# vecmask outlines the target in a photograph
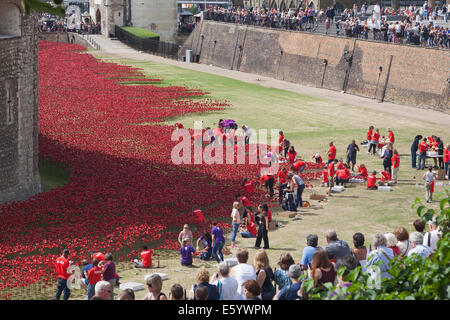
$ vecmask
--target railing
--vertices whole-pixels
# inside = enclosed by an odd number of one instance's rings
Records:
[[[345,27],[345,22],[340,20],[340,16],[335,16],[334,21],[330,25],[327,31],[325,27],[325,22],[321,19],[313,17],[302,21],[301,19],[283,21],[268,19],[258,21],[251,15],[241,18],[236,19],[235,15],[224,13],[226,14],[205,11],[203,16],[205,20],[211,20],[219,22],[250,25],[265,28],[278,29],[282,29],[290,31],[311,32],[323,34],[341,36],[358,38],[362,40],[369,40],[381,42],[388,42],[403,45],[421,45],[429,48],[442,49],[450,49],[450,37],[446,36],[441,36],[431,37],[405,30],[398,34],[395,32],[389,32],[387,28],[377,29],[367,28],[365,31],[362,25]],[[402,17],[388,18],[389,22],[400,21]]]
[[[156,55],[168,58],[174,59],[178,59],[178,51],[180,47],[178,44],[171,43],[158,40],[138,37],[116,25],[115,28],[115,36],[121,41],[125,43],[136,50],[150,53]]]

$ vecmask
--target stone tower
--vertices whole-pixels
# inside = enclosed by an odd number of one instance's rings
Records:
[[[26,199],[31,196],[42,191],[38,165],[38,60],[37,35],[35,30],[36,22],[35,17],[24,15],[21,0],[0,0],[0,203]]]
[[[177,0],[90,0],[90,15],[95,23],[100,22],[103,35],[108,37],[114,35],[115,31],[115,25],[122,26],[133,26],[147,29],[159,34],[162,41],[172,41],[177,31]]]

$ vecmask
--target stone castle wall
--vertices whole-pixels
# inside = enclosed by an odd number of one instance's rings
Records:
[[[34,17],[27,17],[21,14],[18,21],[8,22],[18,24],[19,35],[0,34],[0,163],[0,203],[26,199],[31,196],[42,191],[38,165],[38,65],[37,36],[35,32],[36,21]],[[17,13],[19,6],[12,10]]]
[[[179,55],[185,55],[185,49],[192,49],[194,54],[200,54],[200,63],[211,64],[224,68],[262,75],[305,85],[347,92],[353,94],[380,100],[384,91],[384,100],[402,104],[409,104],[450,113],[449,101],[450,91],[450,60],[449,51],[368,41],[315,34],[285,31],[207,21],[203,21],[193,32],[180,50]]]

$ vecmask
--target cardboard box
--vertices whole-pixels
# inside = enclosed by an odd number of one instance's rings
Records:
[[[313,195],[310,195],[310,200],[322,200],[326,198],[326,195],[315,194],[311,194]]]
[[[297,212],[288,211],[284,211],[280,213],[279,212],[279,216],[283,217],[292,218],[296,216],[297,214]]]
[[[335,186],[331,188],[331,192],[334,193],[339,193],[343,191],[344,191],[345,187],[344,189],[344,186]]]
[[[438,169],[437,172],[437,180],[445,180],[445,173],[444,169]]]
[[[271,231],[276,230],[276,226],[274,221],[273,221],[269,223],[269,231]]]
[[[389,192],[391,191],[391,187],[389,186],[378,186],[378,191],[385,192]]]

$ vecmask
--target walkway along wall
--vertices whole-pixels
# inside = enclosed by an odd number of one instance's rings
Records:
[[[208,21],[203,21],[188,38],[179,52],[180,57],[185,55],[185,49],[193,49],[193,54],[200,55],[200,63],[211,64],[224,68],[256,74],[305,85],[341,91],[361,96],[403,104],[415,105],[419,107],[430,108],[449,113],[450,77],[450,62],[449,51],[383,43],[299,32],[284,31],[264,28]]]

